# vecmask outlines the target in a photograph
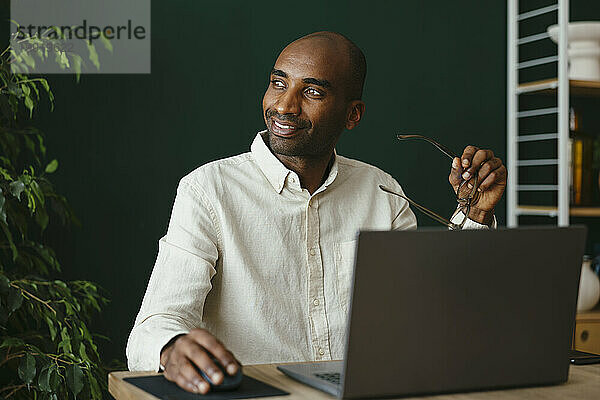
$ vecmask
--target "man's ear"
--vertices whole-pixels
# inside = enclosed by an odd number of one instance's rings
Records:
[[[357,126],[361,119],[365,111],[365,103],[361,100],[355,100],[350,103],[349,110],[346,122],[346,129],[350,130]]]

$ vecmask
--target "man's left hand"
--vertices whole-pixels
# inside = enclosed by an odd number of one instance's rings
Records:
[[[476,188],[479,192],[479,197],[477,201],[471,205],[469,216],[470,219],[482,224],[490,225],[493,220],[495,206],[501,198],[506,186],[507,176],[507,171],[501,159],[495,156],[491,150],[480,149],[474,146],[466,146],[460,159],[457,157],[453,159],[451,170],[449,177],[449,181],[456,193],[460,184],[463,179],[470,182],[460,192],[471,191],[475,180],[473,179],[477,174],[478,178]]]

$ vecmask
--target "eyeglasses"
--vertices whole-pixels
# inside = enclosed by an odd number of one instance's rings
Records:
[[[472,204],[476,203],[479,197],[479,193],[477,190],[478,177],[476,173],[472,179],[464,180],[461,176],[461,181],[456,192],[457,207],[450,220],[447,219],[427,208],[415,202],[406,196],[390,189],[383,185],[379,185],[380,189],[386,192],[400,197],[406,200],[410,204],[429,217],[453,230],[458,230],[462,229],[468,217]],[[412,139],[425,140],[434,146],[452,160],[457,157],[455,154],[446,147],[432,139],[425,136],[412,134],[408,135],[398,134],[397,139],[402,141]],[[450,221],[460,212],[464,213],[464,217],[459,225]],[[468,187],[466,183],[473,181]]]

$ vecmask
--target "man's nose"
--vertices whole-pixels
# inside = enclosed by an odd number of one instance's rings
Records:
[[[287,90],[279,97],[275,106],[276,111],[281,115],[286,114],[301,115],[301,101],[298,94],[293,90]]]

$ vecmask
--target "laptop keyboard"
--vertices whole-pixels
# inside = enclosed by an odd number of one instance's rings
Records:
[[[333,384],[338,385],[340,384],[340,373],[316,373],[313,375],[320,379],[327,381]]]

